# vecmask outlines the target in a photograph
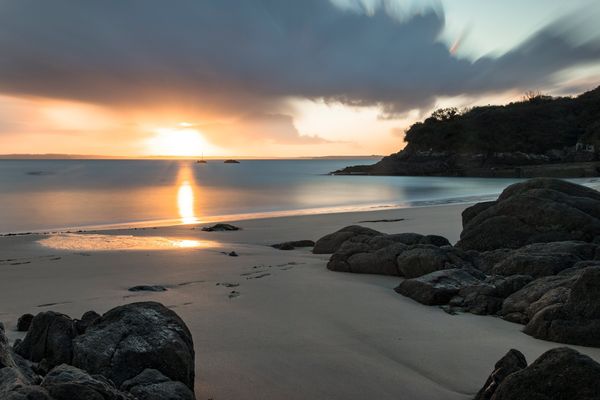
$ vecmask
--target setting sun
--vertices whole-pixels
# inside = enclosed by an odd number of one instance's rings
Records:
[[[196,129],[191,127],[193,124],[185,123],[180,123],[178,128],[157,128],[155,131],[155,136],[147,141],[147,146],[150,153],[154,155],[177,156],[199,156],[200,154],[213,153],[214,147],[208,143],[200,132]]]

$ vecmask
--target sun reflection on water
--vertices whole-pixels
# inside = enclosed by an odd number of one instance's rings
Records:
[[[182,223],[185,224],[191,224],[197,222],[194,210],[194,192],[191,185],[190,185],[189,181],[185,181],[180,184],[178,191],[177,199],[179,215]]]

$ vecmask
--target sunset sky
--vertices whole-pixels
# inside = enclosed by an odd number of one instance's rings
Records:
[[[0,153],[58,153],[136,156],[153,155],[300,157],[305,156],[387,154],[401,149],[404,129],[438,107],[501,103],[520,99],[525,91],[534,90],[556,95],[571,95],[600,85],[600,3],[596,1],[522,0],[487,1],[475,0],[408,1],[398,0],[51,0],[0,0]]]

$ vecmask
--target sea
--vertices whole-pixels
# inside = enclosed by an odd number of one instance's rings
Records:
[[[49,232],[86,229],[175,225],[264,217],[413,207],[482,201],[495,198],[505,187],[519,180],[513,179],[377,176],[338,176],[328,174],[332,171],[351,165],[375,163],[378,159],[347,159],[240,160],[239,164],[225,163],[221,160],[209,160],[205,165],[192,160],[0,160],[0,233]]]

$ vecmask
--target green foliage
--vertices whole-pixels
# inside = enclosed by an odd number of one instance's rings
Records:
[[[460,112],[456,107],[437,110],[428,118],[411,126],[406,133],[407,150],[423,150],[484,153],[501,152],[510,152],[543,153],[549,150],[574,146],[578,140],[600,141],[600,87],[575,98],[553,98],[536,93],[526,94],[523,101],[500,106],[489,106],[477,107]]]

